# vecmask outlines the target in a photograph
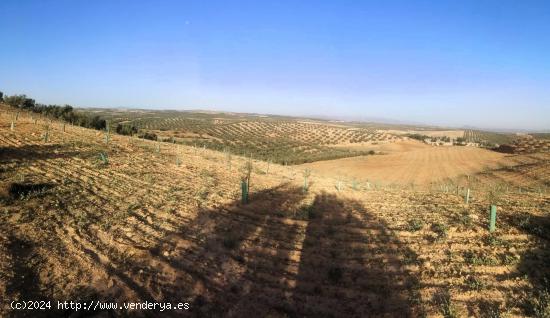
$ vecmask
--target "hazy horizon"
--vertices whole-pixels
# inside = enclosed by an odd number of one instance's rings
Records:
[[[550,50],[550,4],[543,1],[516,2],[508,1],[467,1],[458,3],[393,1],[381,3],[329,2],[318,1],[265,3],[249,2],[178,2],[140,3],[132,1],[102,1],[86,2],[64,1],[3,1],[0,5],[4,17],[0,22],[0,33],[4,48],[0,53],[1,89],[7,94],[26,94],[44,104],[70,104],[77,107],[142,108],[157,109],[196,109],[309,117],[324,116],[338,118],[375,118],[450,127],[470,126],[488,129],[530,130],[550,130],[550,59],[547,55]]]

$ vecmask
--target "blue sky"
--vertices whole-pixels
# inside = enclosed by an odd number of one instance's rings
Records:
[[[455,126],[469,125],[490,128],[515,128],[550,129],[550,1],[182,1],[41,1],[2,0],[0,26],[0,89],[8,94],[25,93],[40,102],[92,107],[124,107],[221,110],[296,115],[344,116],[358,118],[381,118]]]

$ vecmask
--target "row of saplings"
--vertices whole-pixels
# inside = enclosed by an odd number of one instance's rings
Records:
[[[488,225],[489,232],[493,233],[496,229],[497,211],[497,202],[499,202],[501,194],[503,190],[500,186],[494,186],[488,193],[488,200],[490,203],[488,210],[488,219],[489,227]],[[252,169],[252,163],[249,159],[243,167],[241,177],[241,203],[246,205],[249,201],[250,183]],[[303,185],[302,190],[306,193],[309,189],[309,178],[311,175],[311,170],[306,168],[303,172]],[[470,189],[468,188],[465,194],[464,200],[467,205],[470,201]],[[337,188],[339,192],[342,190],[340,181]],[[356,185],[354,183],[354,189],[357,189]]]

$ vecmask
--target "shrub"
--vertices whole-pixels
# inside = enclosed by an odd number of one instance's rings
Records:
[[[458,317],[458,315],[457,311],[455,307],[452,303],[451,297],[448,291],[443,291],[438,294],[435,297],[436,304],[438,305],[441,313],[445,318],[451,318]]]
[[[117,124],[116,129],[116,133],[118,134],[125,135],[129,135],[131,136],[139,131],[137,129],[134,125],[128,124]]]
[[[27,96],[23,94],[24,95],[17,95],[7,96],[2,99],[6,102],[5,103],[13,107],[31,109],[35,106],[35,102],[34,99],[27,98]]]
[[[441,223],[434,223],[431,228],[437,235],[437,239],[443,239],[447,237],[448,228],[445,224]]]
[[[9,196],[13,199],[23,199],[26,197],[34,195],[42,194],[53,187],[53,185],[46,183],[39,183],[35,184],[29,183],[19,183],[15,182],[10,184],[8,188],[8,192]]]
[[[470,251],[466,251],[464,254],[464,259],[467,264],[477,266],[493,266],[498,265],[498,261],[494,258],[491,257],[487,255],[484,255]]]
[[[486,286],[484,282],[480,280],[475,277],[471,276],[469,276],[465,281],[465,286],[470,290],[480,291],[481,290]]]
[[[79,114],[75,112],[72,106],[68,105],[61,106],[59,105],[51,105],[37,104],[34,99],[29,98],[25,95],[11,95],[4,98],[5,103],[13,107],[27,109],[35,113],[40,113],[46,116],[63,120],[83,127],[96,129],[97,130],[103,130],[106,126],[106,121],[97,116],[91,116],[84,114]]]
[[[411,232],[415,232],[420,230],[423,228],[424,224],[424,223],[422,220],[418,219],[413,219],[409,221],[407,225],[407,230]]]
[[[139,138],[146,139],[150,140],[157,141],[158,138],[156,134],[151,132],[145,132],[138,135]]]
[[[407,249],[403,252],[403,256],[402,263],[406,265],[418,265],[422,264],[422,261],[418,258],[418,254],[415,252],[409,249]]]
[[[424,141],[426,139],[430,139],[430,137],[425,135],[417,134],[406,134],[405,136],[415,140]]]
[[[467,228],[471,227],[472,223],[472,219],[468,211],[466,210],[465,210],[458,216],[456,221],[457,221],[462,225]]]
[[[483,239],[483,242],[487,245],[492,246],[496,246],[507,247],[510,245],[507,241],[503,240],[495,235],[493,234],[488,234],[490,235],[486,235]]]

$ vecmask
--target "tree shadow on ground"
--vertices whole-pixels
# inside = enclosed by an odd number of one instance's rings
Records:
[[[103,245],[95,229],[82,230],[80,238],[68,243],[88,256],[88,261],[95,267],[104,269],[114,283],[99,287],[85,286],[81,288],[93,291],[82,295],[82,300],[181,302],[190,302],[190,311],[163,311],[154,310],[110,312],[109,315],[155,316],[234,317],[329,317],[414,316],[419,314],[414,302],[420,297],[416,294],[417,279],[406,271],[403,259],[416,260],[416,254],[401,244],[385,223],[366,210],[360,202],[326,193],[317,194],[312,201],[300,186],[284,185],[253,193],[250,204],[243,205],[234,201],[220,207],[198,211],[195,218],[174,230],[162,232],[161,228],[148,229],[158,233],[157,243],[151,248],[140,249],[124,259],[108,251],[114,247]],[[62,315],[72,313],[64,311]],[[105,255],[110,255],[107,262]]]
[[[369,213],[359,201],[344,199],[333,194],[321,193],[314,198],[301,252],[299,271],[297,277],[297,284],[293,294],[295,310],[294,316],[339,317],[396,316],[410,316],[414,311],[412,304],[414,287],[418,282],[402,268],[402,254],[413,257],[414,252],[404,247],[388,229],[386,224]]]
[[[155,249],[154,254],[170,264],[170,272],[188,275],[192,289],[168,295],[173,288],[164,289],[163,296],[174,299],[185,297],[193,298],[190,315],[220,317],[224,316],[241,317],[263,316],[286,317],[326,317],[411,316],[419,312],[414,305],[417,280],[402,268],[401,254],[413,259],[415,253],[403,246],[388,229],[384,222],[373,217],[359,202],[324,193],[315,196],[314,201],[305,206],[301,201],[304,195],[300,187],[286,187],[255,194],[253,202],[245,206],[232,204],[223,215],[213,211],[205,212],[198,217],[194,225],[187,226],[182,234],[170,237]],[[200,243],[192,248],[184,248],[193,235]],[[192,234],[198,227],[201,233]],[[274,216],[283,214],[287,217]]]
[[[534,237],[538,247],[527,251],[521,256],[521,260],[518,266],[519,272],[528,277],[533,288],[527,297],[523,302],[524,311],[526,315],[541,317],[547,317],[550,313],[550,252],[547,247],[550,243],[550,216],[545,216],[525,215],[516,222],[521,229]]]
[[[83,151],[69,150],[61,145],[51,144],[46,144],[44,145],[26,145],[15,147],[0,147],[0,163],[8,163],[12,161],[23,161],[27,162],[32,161],[52,159],[76,157],[83,157]]]
[[[89,286],[82,286],[75,290],[69,291],[66,299],[60,300],[61,302],[68,301],[66,309],[59,309],[57,300],[53,298],[40,282],[40,267],[43,260],[36,250],[38,248],[35,243],[23,237],[19,237],[8,230],[7,242],[3,242],[7,248],[8,258],[12,261],[12,265],[11,269],[13,273],[12,277],[0,277],[6,280],[6,293],[12,297],[7,297],[3,304],[4,308],[0,308],[0,316],[13,317],[81,317],[101,315],[108,316],[114,316],[117,312],[104,310],[92,311],[81,310],[80,312],[70,309],[70,302],[86,302],[92,299],[96,300],[105,299],[101,292],[94,288]],[[18,302],[25,301],[28,306],[33,306],[33,309],[19,309],[21,310],[10,309],[12,300]],[[20,307],[24,305],[19,302]],[[31,301],[33,305],[29,304]]]
[[[180,233],[170,235],[160,244],[151,250],[152,254],[160,258],[163,263],[168,264],[163,271],[173,276],[169,280],[158,283],[171,285],[175,281],[186,282],[187,289],[159,288],[163,298],[178,299],[192,299],[190,315],[208,317],[265,315],[279,306],[283,305],[289,298],[285,294],[292,290],[286,281],[292,279],[292,266],[297,266],[292,254],[300,238],[303,221],[289,219],[280,215],[294,216],[305,196],[301,188],[285,185],[253,193],[249,204],[243,206],[238,202],[234,202],[215,210],[202,211],[192,223],[183,226]]]

